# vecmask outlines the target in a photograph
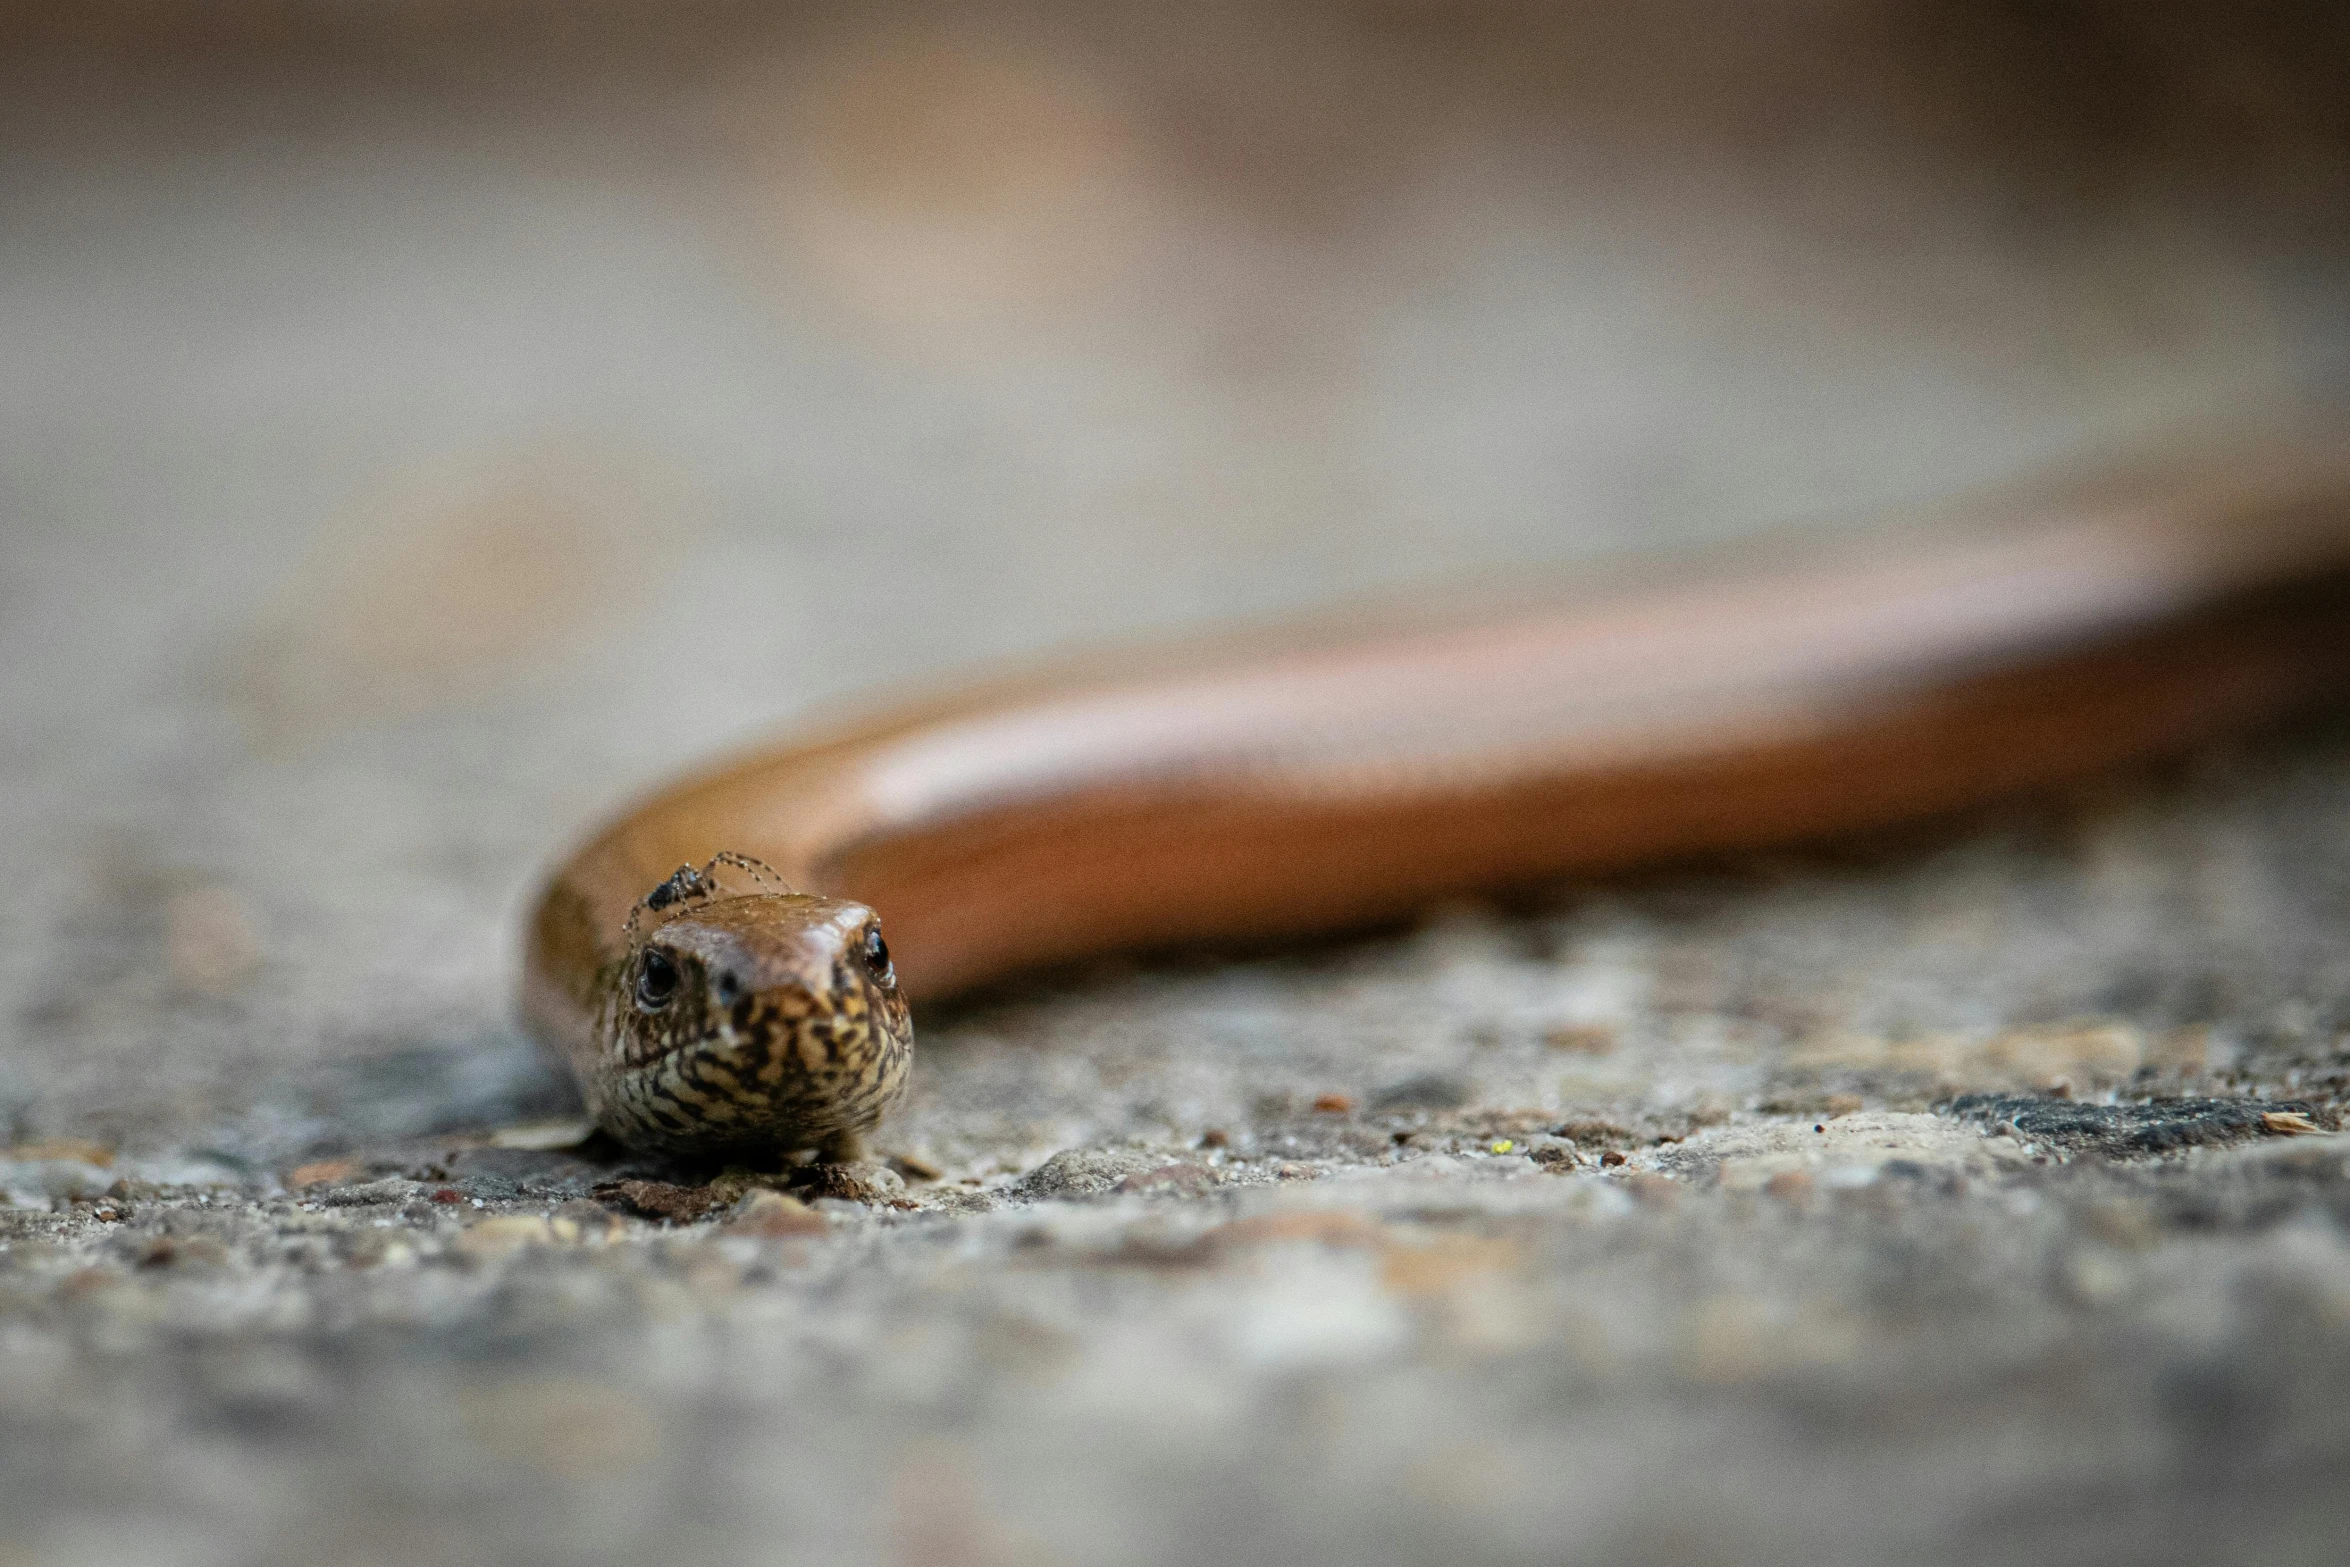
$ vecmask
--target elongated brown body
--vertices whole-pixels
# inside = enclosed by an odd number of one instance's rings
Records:
[[[909,993],[937,997],[1024,968],[1120,948],[1332,929],[1400,914],[1450,894],[1887,826],[2047,786],[2350,694],[2350,446],[2319,439],[2087,486],[1895,533],[1856,535],[1473,619],[1350,627],[1009,683],[740,759],[667,790],[612,821],[554,875],[528,943],[527,1010],[542,1035],[574,1052],[594,1052],[595,975],[612,964],[629,910],[667,874],[726,850],[757,857],[796,887],[877,910]]]

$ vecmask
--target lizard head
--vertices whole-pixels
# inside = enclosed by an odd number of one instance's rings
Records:
[[[629,921],[625,952],[603,975],[593,1106],[606,1130],[641,1149],[694,1153],[816,1148],[841,1157],[903,1095],[911,1065],[911,1022],[876,913],[859,903],[786,891],[729,891],[716,880],[720,864],[757,865],[724,855],[700,871],[685,866],[645,897]]]

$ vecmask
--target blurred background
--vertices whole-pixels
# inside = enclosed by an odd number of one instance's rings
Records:
[[[1161,1560],[1197,1526],[1222,1560],[1333,1537],[1332,1559],[1819,1561],[1818,1534],[1866,1517],[2075,1560],[2133,1495],[2141,1546],[2179,1540],[2180,1473],[2235,1486],[2248,1432],[2297,1431],[2296,1468],[2231,1492],[2241,1527],[2341,1526],[2340,1343],[2350,1264],[2322,1224],[2229,1270],[2192,1257],[2138,1325],[2086,1315],[2153,1221],[1983,1219],[2015,1252],[1984,1259],[1894,1204],[1852,1232],[1639,1208],[1640,1246],[1548,1238],[1536,1271],[1485,1230],[1409,1253],[1311,1252],[1244,1286],[1131,1267],[1100,1295],[1023,1269],[1049,1201],[951,1232],[1003,1266],[840,1239],[810,1272],[663,1239],[497,1272],[427,1209],[403,1274],[357,1217],[320,1262],[275,1183],[298,1160],[565,1108],[509,1017],[517,921],[544,866],[634,791],[817,711],[1009,660],[1679,550],[1827,518],[1892,517],[2025,473],[2341,406],[2350,383],[2350,10],[2198,0],[1280,0],[1183,6],[594,0],[80,0],[0,9],[0,1146],[108,1156],[160,1183],[163,1247],[206,1188],[253,1197],[204,1274],[83,1226],[0,1281],[0,1562],[515,1559],[726,1560],[778,1538],[844,1560],[886,1534],[906,1561]],[[1903,1026],[1986,1073],[1980,1039],[2018,1016],[2269,1027],[2282,1093],[2341,1016],[2340,738],[2055,843],[1993,837],[1886,873],[1580,907],[1551,926],[1454,924],[1317,969],[1104,984],[931,1034],[909,1136],[1000,1186],[1073,1144],[1233,1128],[1234,1158],[1301,1146],[1316,1093],[1404,1081],[1403,1105],[1600,1107],[1626,1147],[1765,1103],[1884,1103]],[[2173,1060],[2112,1031],[2032,1037],[2084,1083]],[[2178,1081],[2209,1088],[2233,1057],[2195,1042]],[[2299,1427],[2262,1401],[2275,1378],[2314,1393]],[[1686,1475],[1735,1494],[1691,1523]],[[1700,1257],[1751,1268],[1705,1298]],[[862,1523],[840,1498],[896,1474]],[[2143,1349],[2177,1327],[2183,1373]]]
[[[2338,398],[2350,380],[2350,36],[2335,6],[1842,0],[1604,5],[1417,0],[1182,6],[97,0],[0,17],[0,735],[0,973],[15,1006],[0,1114],[207,1113],[240,1060],[502,1036],[514,917],[537,868],[632,789],[817,706],[1063,645],[1140,637],[1928,501],[2023,470]]]

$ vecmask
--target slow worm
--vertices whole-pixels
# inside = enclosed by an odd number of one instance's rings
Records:
[[[2350,691],[2350,442],[2318,438],[2101,480],[1899,531],[1855,535],[1463,618],[1397,618],[1065,671],[997,685],[750,754],[665,789],[601,829],[552,875],[528,930],[524,1008],[533,1030],[571,1066],[599,1123],[628,1143],[685,1152],[810,1149],[845,1159],[903,1091],[912,1060],[908,999],[938,997],[1017,971],[1111,950],[1334,930],[1405,914],[1449,895],[1886,827],[2011,797],[2270,721]]]

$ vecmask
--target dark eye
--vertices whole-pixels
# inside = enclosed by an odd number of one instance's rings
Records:
[[[887,944],[877,927],[869,927],[864,935],[861,951],[862,958],[870,974],[880,983],[887,984],[894,982],[891,956]]]
[[[646,950],[640,961],[635,989],[636,1002],[640,1009],[650,1012],[664,1008],[674,999],[680,987],[680,973],[675,960],[660,948]]]

